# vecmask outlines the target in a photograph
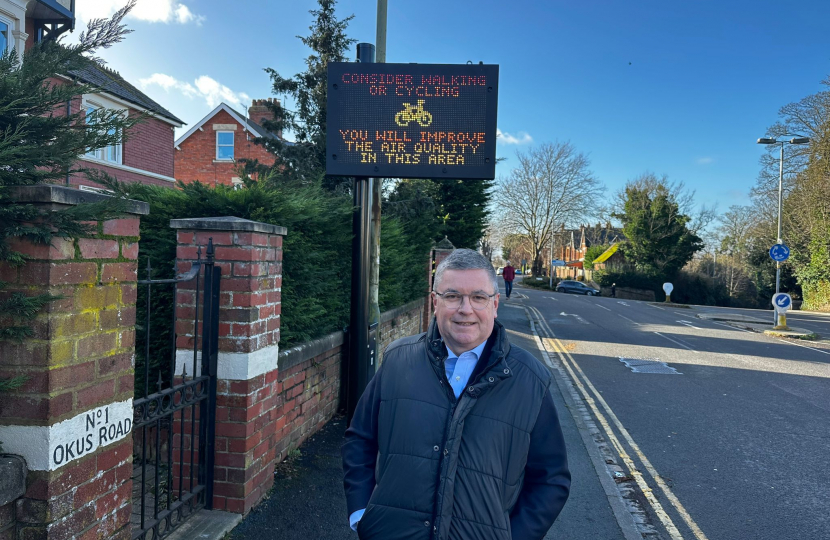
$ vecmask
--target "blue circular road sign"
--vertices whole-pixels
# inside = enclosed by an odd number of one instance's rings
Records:
[[[773,296],[773,304],[774,308],[778,311],[785,311],[789,310],[792,306],[792,300],[789,294],[785,293],[778,293]]]
[[[774,244],[770,249],[769,254],[772,259],[778,262],[784,261],[788,259],[790,254],[790,249],[786,245],[782,243]]]

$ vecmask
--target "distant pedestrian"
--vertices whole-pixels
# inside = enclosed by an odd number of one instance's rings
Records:
[[[563,436],[552,395],[552,372],[530,353],[509,343],[507,330],[496,320],[499,301],[497,276],[489,260],[469,249],[456,249],[436,269],[432,299],[435,315],[426,333],[400,339],[387,346],[382,363],[359,400],[342,447],[345,491],[350,524],[361,540],[542,540],[563,508],[570,491],[570,475]]]
[[[612,283],[611,290],[611,297],[616,297],[616,284],[614,283]]]
[[[515,278],[515,269],[509,261],[506,261],[506,265],[503,269],[503,277],[505,282],[506,298],[510,298],[513,286],[513,282]]]

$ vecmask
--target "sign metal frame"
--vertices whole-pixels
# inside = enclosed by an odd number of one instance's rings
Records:
[[[392,178],[495,179],[499,66],[491,64],[391,64],[332,62],[328,64],[326,174],[332,176]],[[359,155],[366,162],[355,162],[355,154],[347,154],[347,141],[361,143],[360,149],[371,149]],[[415,144],[431,144],[431,151],[415,152]],[[379,148],[384,144],[396,151],[383,153]]]

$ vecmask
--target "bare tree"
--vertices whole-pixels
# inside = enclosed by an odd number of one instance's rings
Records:
[[[768,128],[766,136],[783,140],[793,137],[809,137],[814,140],[820,137],[830,114],[830,76],[821,82],[827,89],[781,107],[778,113],[780,120]],[[766,199],[764,206],[777,207],[778,188],[780,160],[780,146],[770,144],[760,159],[762,168],[752,194],[755,199]],[[783,177],[784,189],[788,192],[794,187],[796,176],[806,168],[810,159],[811,147],[804,145],[785,145]]]
[[[501,222],[506,229],[527,237],[533,262],[533,274],[539,274],[542,268],[541,251],[550,241],[551,235],[559,226],[574,226],[594,216],[604,188],[589,170],[590,163],[586,155],[577,151],[570,142],[544,144],[526,153],[517,152],[518,165],[508,177],[499,179],[494,199]]]

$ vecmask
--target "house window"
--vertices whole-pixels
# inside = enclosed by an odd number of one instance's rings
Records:
[[[4,19],[0,18],[0,54],[5,53],[10,47],[11,40],[10,29],[10,24]]]
[[[122,164],[122,143],[108,146],[102,148],[92,149],[87,152],[86,156],[103,161]],[[103,112],[107,109],[102,105],[88,100],[85,104],[85,111],[87,120],[87,124],[95,124],[95,113],[100,110]],[[115,129],[108,130],[109,135],[115,134]]]
[[[230,132],[218,131],[216,135],[216,160],[230,161],[234,160],[234,133]]]

